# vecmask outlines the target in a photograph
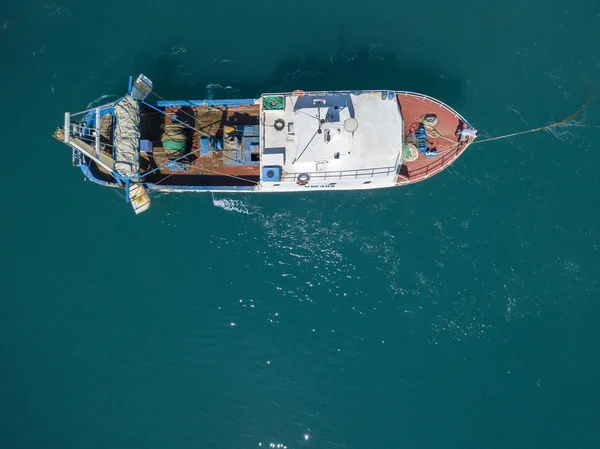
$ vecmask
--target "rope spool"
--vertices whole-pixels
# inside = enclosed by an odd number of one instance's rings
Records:
[[[437,125],[438,122],[437,117],[435,114],[425,114],[419,118],[419,122],[423,124],[425,126],[429,126],[433,127]]]
[[[272,95],[273,96],[268,96],[264,98],[263,103],[263,108],[267,110],[280,110],[284,109],[284,100],[282,96]]]
[[[437,116],[431,113],[423,115],[419,118],[418,122],[423,125],[424,128],[428,137],[435,138],[439,138],[441,135],[435,128],[438,122]]]

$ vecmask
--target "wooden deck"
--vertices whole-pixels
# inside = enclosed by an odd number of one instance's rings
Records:
[[[74,143],[77,147],[85,156],[90,157],[94,157],[96,151],[94,147],[87,142],[78,138],[74,137],[70,137],[70,141]],[[107,153],[104,149],[101,149],[98,158],[103,164],[112,169],[114,164],[114,160]],[[64,128],[57,128],[53,134],[53,137],[59,141],[64,142]],[[109,172],[98,164],[99,169],[101,169],[104,173],[108,174]]]
[[[230,164],[224,151],[212,150],[207,154],[200,154],[200,138],[212,136],[222,140],[224,126],[230,126],[259,125],[259,105],[254,106],[216,107],[181,107],[167,108],[167,113],[176,116],[178,121],[184,122],[197,131],[188,128],[188,156],[180,160],[192,165],[187,171],[174,172],[165,167],[161,168],[147,177],[147,181],[159,183],[166,185],[171,184],[167,178],[180,183],[186,177],[229,175],[247,179],[259,179],[259,165]],[[161,139],[163,126],[175,123],[171,118],[155,111],[143,111],[141,121],[142,139],[150,140],[153,144],[153,153],[141,153],[141,172],[143,173],[157,168],[176,158],[162,147]]]
[[[428,114],[435,114],[438,123],[433,127],[433,132],[428,132],[429,148],[437,147],[438,155],[433,157],[428,157],[419,152],[415,161],[405,162],[401,166],[397,182],[398,185],[413,183],[423,180],[439,172],[451,164],[466,148],[468,144],[459,142],[457,132],[468,126],[459,115],[443,104],[427,97],[416,94],[406,93],[399,93],[397,97],[404,120],[404,128],[405,140],[419,125],[420,118]]]

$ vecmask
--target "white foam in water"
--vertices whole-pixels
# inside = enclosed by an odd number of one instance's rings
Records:
[[[252,215],[248,208],[246,204],[244,204],[241,200],[231,199],[218,199],[213,196],[213,205],[221,208],[227,211],[240,213],[247,215]]]
[[[95,107],[99,105],[105,104],[109,102],[107,99],[112,97],[116,98],[118,96],[114,94],[106,94],[97,98],[91,102],[87,105],[86,109],[90,109]]]

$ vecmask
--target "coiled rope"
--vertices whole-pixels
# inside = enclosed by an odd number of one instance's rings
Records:
[[[425,114],[418,118],[418,123],[422,124],[428,137],[433,138],[441,138],[452,143],[455,143],[455,140],[449,138],[440,133],[435,127],[438,122],[437,117],[433,114]]]

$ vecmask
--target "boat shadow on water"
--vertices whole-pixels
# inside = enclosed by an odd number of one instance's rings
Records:
[[[284,92],[300,89],[307,91],[316,90],[338,90],[389,89],[418,92],[437,98],[458,109],[463,105],[464,91],[464,81],[453,75],[447,67],[436,66],[430,62],[398,57],[394,52],[366,47],[344,52],[337,50],[330,55],[321,57],[296,55],[280,60],[268,76],[257,81],[249,82],[243,75],[254,71],[252,65],[234,62],[228,63],[227,74],[213,75],[205,68],[199,67],[196,55],[188,53],[169,54],[166,50],[153,58],[146,59],[139,66],[153,81],[158,92],[166,98],[183,98],[204,99],[212,93],[211,89],[222,87],[216,94],[221,98],[252,98],[268,92]],[[186,67],[187,74],[180,73],[173,67]],[[188,74],[194,71],[194,67],[198,67],[198,73]],[[115,85],[115,92],[120,89],[121,85]],[[114,81],[122,83],[122,76]],[[232,89],[224,89],[230,85]]]
[[[463,92],[463,83],[456,77],[446,75],[446,70],[434,67],[429,64],[400,58],[391,52],[379,52],[375,54],[368,49],[363,49],[349,55],[345,54],[335,56],[326,60],[310,57],[303,60],[293,59],[282,61],[275,69],[272,76],[265,82],[275,91],[287,91],[296,89],[311,90],[333,90],[388,89],[420,92],[440,99],[446,102],[461,107]]]

